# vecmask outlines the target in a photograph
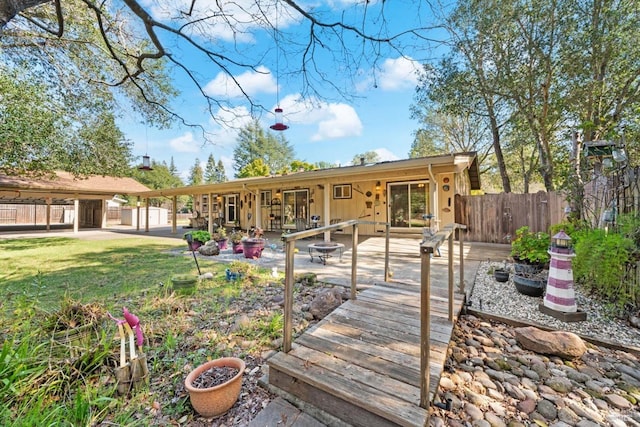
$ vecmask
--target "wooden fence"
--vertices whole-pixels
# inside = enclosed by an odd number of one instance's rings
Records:
[[[0,225],[11,225],[46,224],[46,205],[26,204],[0,204]],[[69,206],[65,205],[51,205],[50,224],[65,223],[65,211],[73,211],[73,205]]]
[[[456,196],[455,201],[456,223],[467,225],[465,240],[480,242],[508,244],[515,235],[515,231],[519,228],[526,225],[534,232],[541,231],[548,232],[551,225],[561,222],[565,218],[564,209],[567,203],[563,195],[556,192],[540,192],[531,194],[517,194],[513,193],[489,194],[478,196]]]

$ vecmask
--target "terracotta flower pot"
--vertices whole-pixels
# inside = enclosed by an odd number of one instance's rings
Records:
[[[233,357],[214,359],[199,366],[189,373],[185,381],[185,387],[189,393],[192,406],[201,416],[208,418],[216,417],[225,413],[234,405],[237,400],[241,390],[243,374],[246,366],[243,360]],[[207,388],[197,388],[193,386],[193,382],[204,372],[214,367],[229,367],[238,369],[238,373],[233,378],[222,384]]]

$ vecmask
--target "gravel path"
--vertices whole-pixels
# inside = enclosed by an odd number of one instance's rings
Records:
[[[508,282],[498,283],[489,272],[496,268],[505,266],[504,262],[496,262],[484,261],[480,265],[470,296],[473,308],[480,311],[535,323],[557,329],[571,332],[609,342],[640,348],[640,330],[629,325],[627,321],[610,316],[606,304],[582,293],[580,289],[576,289],[576,298],[579,309],[587,312],[587,320],[582,322],[563,322],[551,316],[541,313],[538,308],[543,299],[542,297],[531,297],[520,294],[516,289],[512,281],[513,273]]]

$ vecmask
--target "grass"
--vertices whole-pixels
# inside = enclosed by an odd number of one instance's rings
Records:
[[[214,280],[200,282],[195,295],[179,296],[170,291],[171,277],[178,274],[198,274],[194,261],[182,242],[174,244],[165,239],[147,237],[140,239],[128,239],[91,241],[68,238],[30,238],[0,241],[1,280],[3,293],[0,316],[0,426],[38,425],[83,426],[106,422],[118,425],[169,425],[194,416],[182,384],[189,369],[218,356],[258,357],[282,332],[282,315],[264,310],[253,311],[246,303],[261,300],[264,286],[282,286],[281,280],[271,278],[269,270],[258,269],[244,262],[233,266],[244,269],[244,279],[232,282],[225,281],[225,269],[231,265],[212,260],[199,258],[200,270],[213,273]],[[119,360],[119,342],[116,324],[106,316],[107,311],[121,318],[123,305],[140,317],[146,337],[145,348],[150,375],[149,385],[124,397],[117,394],[114,372]],[[61,354],[54,345],[55,329],[64,324],[75,325],[88,318],[92,319],[91,347],[75,355]],[[245,313],[251,321],[240,328],[232,329],[234,318]]]

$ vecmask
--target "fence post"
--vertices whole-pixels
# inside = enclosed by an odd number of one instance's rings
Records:
[[[454,272],[453,251],[454,247],[453,240],[453,234],[455,230],[455,227],[449,231],[448,242],[448,317],[449,321],[453,322],[454,300]]]
[[[354,223],[352,230],[352,249],[351,282],[350,297],[352,301],[356,301],[356,291],[357,269],[357,257],[358,235],[358,223]]]
[[[284,325],[283,350],[286,354],[291,350],[292,344],[293,303],[294,273],[294,264],[295,240],[286,241],[285,264],[285,278]]]
[[[421,351],[420,366],[420,406],[428,410],[429,404],[429,390],[430,374],[429,370],[430,352],[430,287],[431,283],[430,268],[430,259],[433,248],[421,245],[420,250],[421,254],[421,289],[420,293],[421,297],[420,308],[421,306],[420,321]]]
[[[465,293],[464,272],[464,252],[463,248],[464,248],[463,228],[460,227],[458,232],[460,248],[459,253],[459,268],[460,272],[459,283],[459,293]]]

